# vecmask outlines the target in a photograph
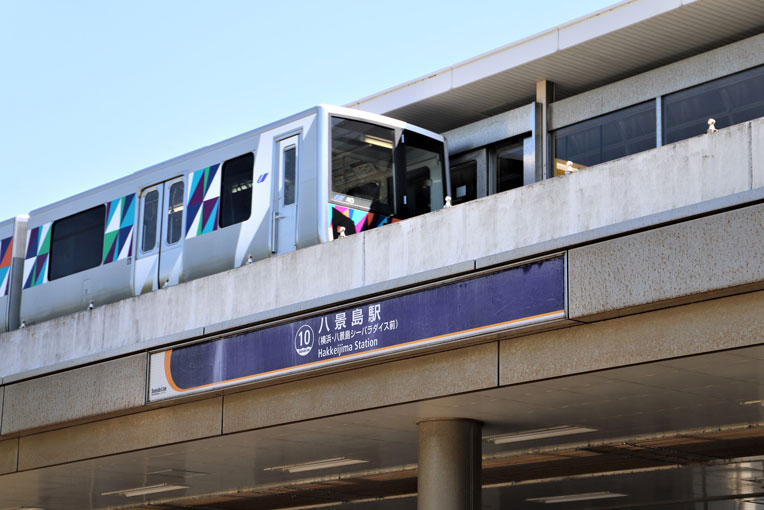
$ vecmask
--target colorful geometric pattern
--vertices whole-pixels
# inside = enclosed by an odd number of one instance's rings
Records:
[[[50,249],[51,223],[49,223],[33,228],[29,233],[25,258],[23,279],[24,283],[23,289],[27,289],[47,282],[47,267]]]
[[[107,208],[106,215],[107,215],[102,256],[102,264],[106,264],[132,256],[132,246],[133,230],[135,214],[135,194],[131,194],[112,201],[106,204]]]
[[[220,181],[219,163],[214,165],[191,173],[191,183],[188,194],[186,224],[186,239],[194,237],[217,230],[219,219]]]
[[[345,227],[345,235],[349,235],[372,229],[390,223],[391,217],[360,210],[330,204],[329,216],[330,220],[330,226],[335,240],[339,235],[339,227]]]
[[[0,241],[0,296],[4,296],[8,295],[9,290],[10,270],[12,258],[12,250],[13,238],[9,237]]]

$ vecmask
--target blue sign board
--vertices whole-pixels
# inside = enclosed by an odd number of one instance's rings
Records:
[[[151,401],[287,374],[332,364],[440,343],[466,337],[558,319],[565,317],[564,257],[558,256],[442,285],[344,308],[306,318],[151,354]]]

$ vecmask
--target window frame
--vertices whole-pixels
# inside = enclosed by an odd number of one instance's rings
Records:
[[[219,216],[217,225],[219,229],[225,228],[245,222],[250,219],[252,215],[253,193],[255,181],[254,178],[254,172],[256,161],[256,153],[253,151],[249,151],[228,159],[220,164]],[[224,191],[226,190],[225,181],[225,174],[226,166],[233,161],[250,156],[252,159],[250,168],[249,205],[246,216],[230,223],[224,224],[224,206],[226,202],[224,200]],[[231,192],[229,196],[234,195]]]
[[[48,281],[53,281],[101,266],[103,263],[103,246],[105,237],[106,219],[106,204],[100,204],[95,206],[54,221],[51,226],[50,251],[49,255],[50,259],[48,266]],[[66,272],[63,274],[53,274],[56,257],[56,247],[62,241],[56,239],[56,229],[61,226],[62,222],[97,211],[100,210],[101,223],[97,224],[92,227],[100,239],[99,248],[97,251],[97,257],[93,259],[99,261],[95,264],[89,265],[85,267],[79,267],[75,270]]]

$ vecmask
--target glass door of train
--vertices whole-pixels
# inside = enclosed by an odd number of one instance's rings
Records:
[[[134,274],[134,294],[139,295],[165,286],[179,283],[181,278],[183,234],[184,202],[184,177],[179,177],[145,188],[140,195],[140,227]]]
[[[276,161],[274,200],[274,223],[272,229],[274,239],[272,240],[273,252],[279,254],[290,252],[296,250],[297,186],[297,179],[299,155],[299,135],[295,135],[277,142],[278,155]]]

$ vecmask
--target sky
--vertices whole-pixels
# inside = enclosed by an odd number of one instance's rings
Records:
[[[186,0],[0,0],[0,220],[30,211],[158,163],[277,120],[320,103],[343,105],[615,4],[615,0],[471,0],[302,1]]]

